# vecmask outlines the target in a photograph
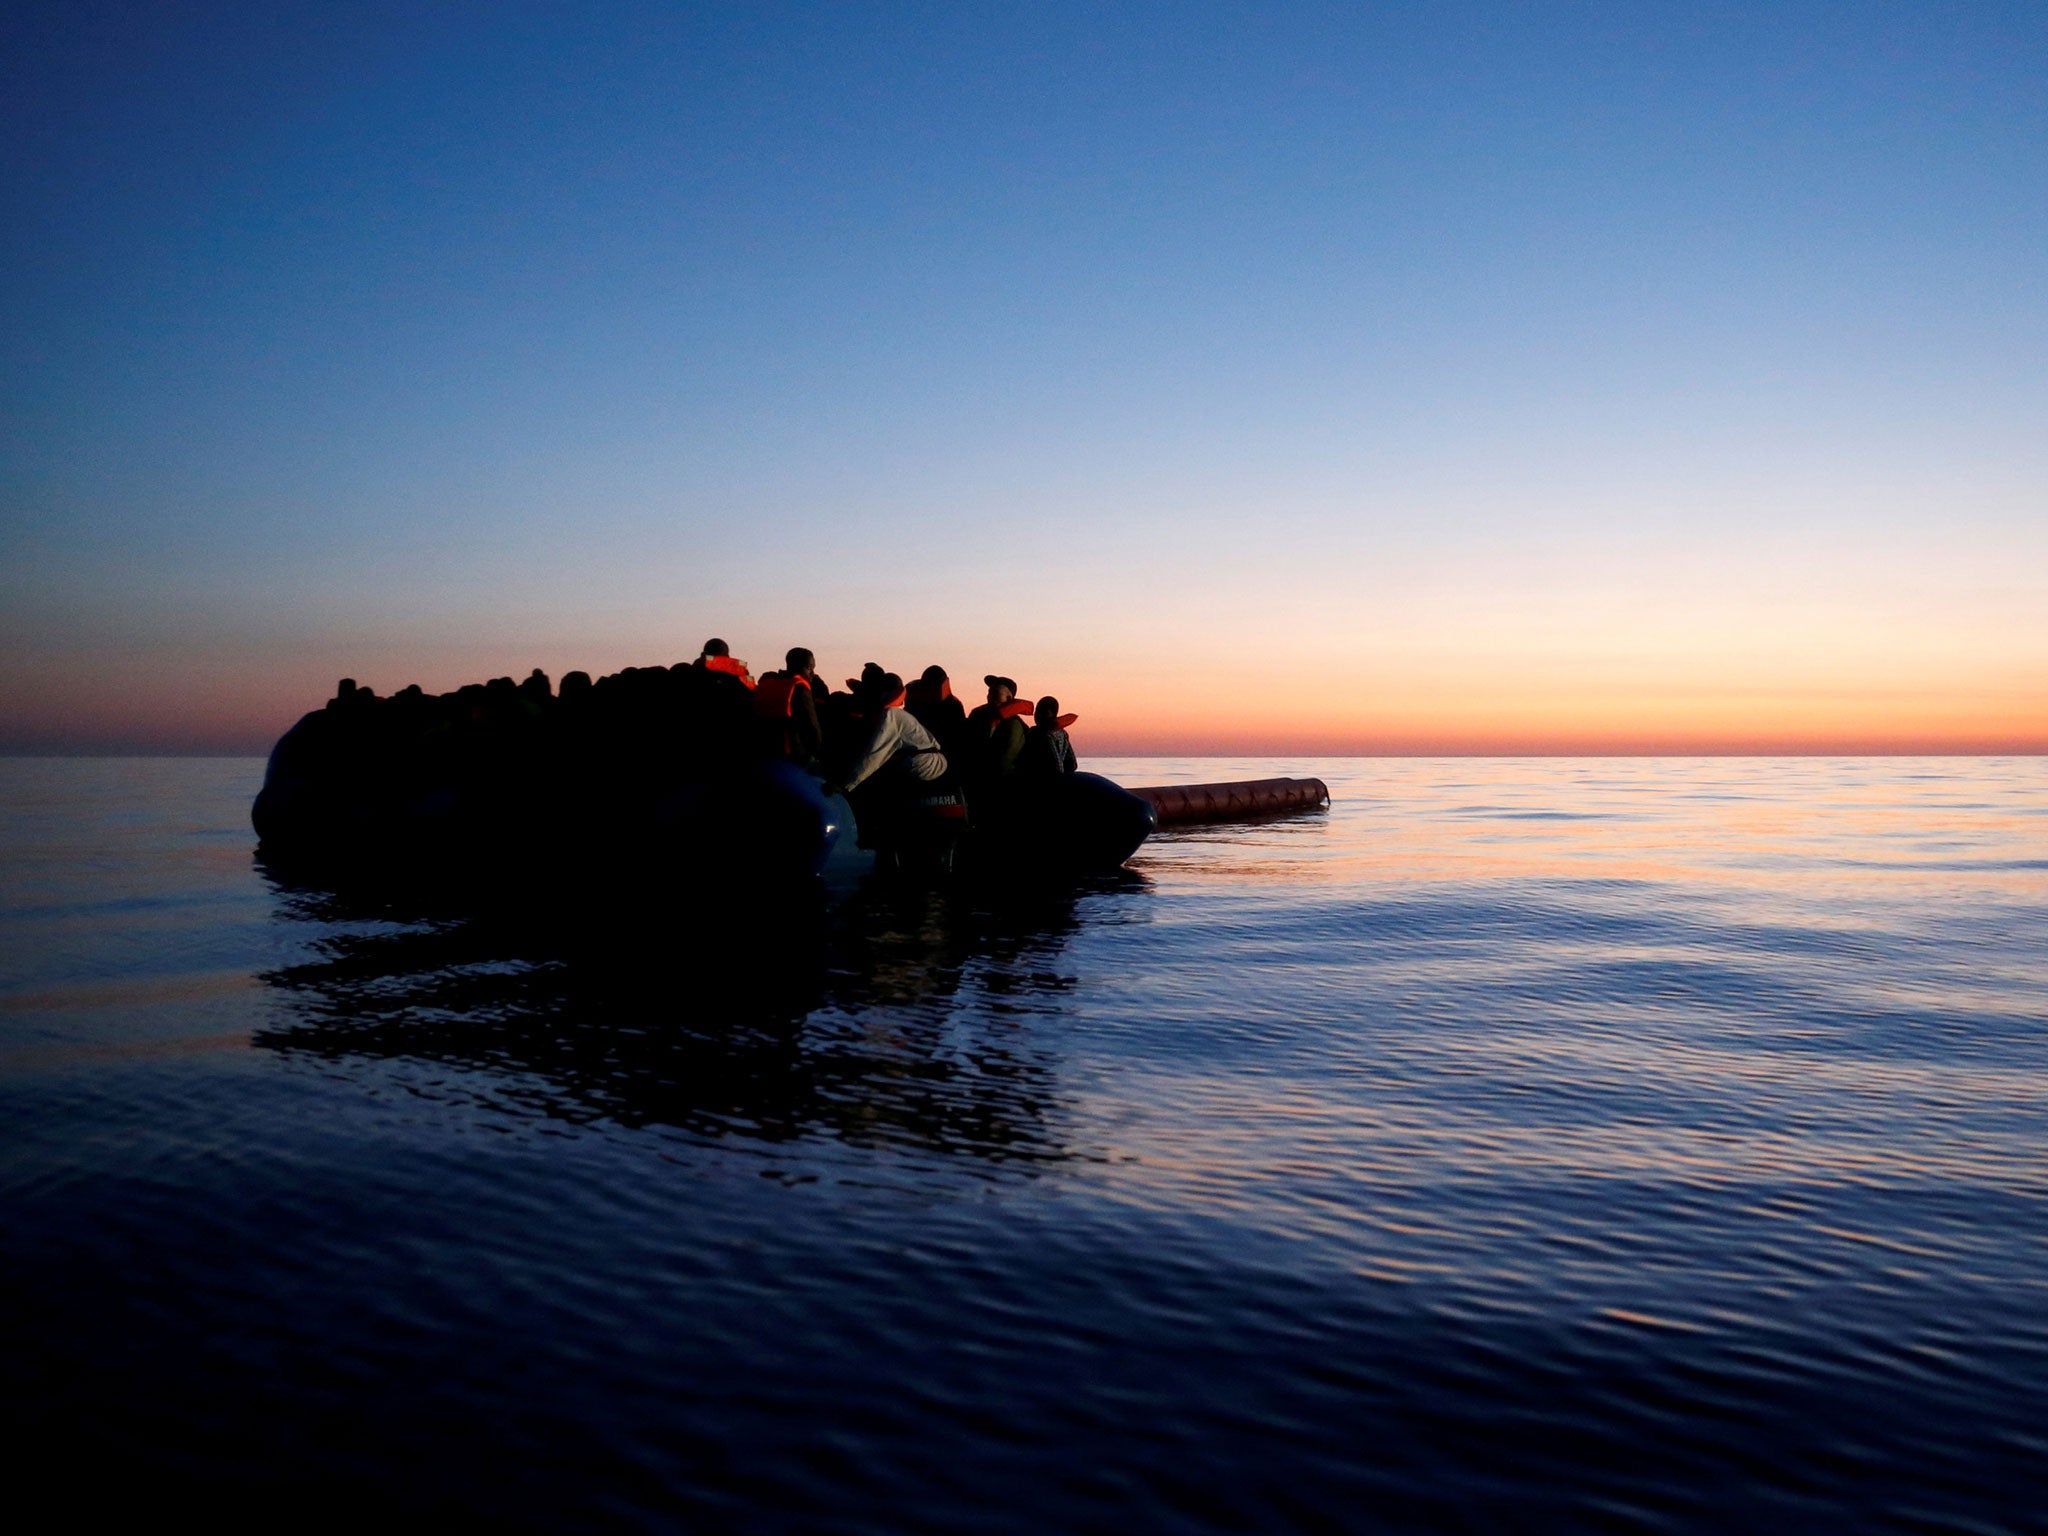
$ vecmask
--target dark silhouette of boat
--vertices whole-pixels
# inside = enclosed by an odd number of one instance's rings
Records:
[[[1314,778],[1128,789],[1085,771],[1009,781],[974,792],[963,818],[961,797],[863,791],[863,819],[815,774],[776,755],[741,681],[716,669],[681,666],[628,669],[596,681],[571,673],[558,695],[538,671],[523,684],[504,678],[433,697],[414,686],[386,699],[345,679],[329,704],[304,716],[275,744],[251,818],[270,862],[440,872],[485,880],[560,879],[598,872],[614,890],[628,878],[649,889],[711,882],[779,885],[862,874],[876,862],[951,873],[964,855],[965,865],[1064,875],[1116,869],[1162,824],[1248,818],[1326,806],[1328,789]]]
[[[458,871],[485,878],[548,877],[594,866],[644,882],[732,880],[778,884],[864,870],[876,858],[951,869],[961,823],[921,817],[914,803],[875,817],[877,836],[864,838],[851,805],[806,769],[766,753],[743,686],[715,672],[683,667],[635,669],[556,696],[539,675],[520,686],[506,679],[435,698],[412,688],[383,700],[345,680],[333,701],[301,718],[275,745],[251,817],[270,861]],[[1119,867],[1158,825],[1150,803],[1096,774],[1073,774],[1010,791],[978,808],[966,836],[968,861],[1076,874]]]

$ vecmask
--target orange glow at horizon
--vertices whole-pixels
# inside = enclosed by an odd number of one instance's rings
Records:
[[[783,591],[757,573],[725,590],[700,573],[696,591],[652,562],[629,582],[599,583],[531,561],[531,576],[455,602],[431,585],[366,606],[354,588],[252,613],[153,608],[146,591],[119,613],[50,610],[39,623],[16,620],[12,662],[0,682],[0,747],[20,751],[261,751],[347,674],[385,694],[413,682],[435,692],[539,666],[552,676],[687,661],[713,632],[763,671],[793,642],[811,647],[835,684],[871,658],[909,677],[937,661],[972,704],[984,672],[1001,672],[1080,715],[1074,744],[1086,754],[1413,754],[2048,753],[2048,621],[2032,556],[2048,553],[2048,535],[2015,523],[1994,543],[1898,542],[1851,557],[1803,538],[1753,536],[1734,549],[1670,538],[1629,547],[1589,540],[1536,553],[1499,546],[1455,560],[1349,544],[1316,561],[1300,548],[1269,543],[1224,566],[1211,551],[1164,549],[1141,560],[1074,561],[1040,592],[958,554],[913,573],[886,554]]]
[[[969,705],[980,699],[983,665],[1018,676],[1027,694],[1054,692],[1081,717],[1072,734],[1084,755],[1599,755],[2048,753],[2048,686],[2021,672],[1959,688],[1690,679],[1663,684],[1543,678],[1539,668],[1502,666],[1485,679],[1458,669],[1361,684],[1340,673],[1211,663],[1197,680],[1173,668],[1040,663],[1013,654],[950,669]],[[681,659],[657,654],[595,662],[582,656],[444,655],[408,665],[401,654],[356,654],[324,667],[299,658],[219,670],[172,688],[139,685],[125,668],[52,668],[15,681],[6,704],[11,750],[259,753],[299,715],[324,703],[339,675],[352,675],[386,695],[414,681],[434,692],[539,665],[556,679],[575,665],[594,672]],[[825,656],[824,671],[835,680],[856,671],[869,652]],[[914,673],[920,660],[882,654],[883,664]]]

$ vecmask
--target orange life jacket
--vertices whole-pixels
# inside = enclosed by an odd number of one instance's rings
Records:
[[[736,677],[750,689],[756,686],[744,663],[729,656],[704,656],[699,659],[707,670],[725,673]]]
[[[1055,721],[1056,726],[1061,729],[1068,729],[1078,718],[1078,714],[1070,712],[1057,715]],[[1034,721],[1036,710],[1034,704],[1033,709]]]
[[[812,691],[809,681],[799,673],[771,672],[757,683],[753,708],[757,718],[780,727],[777,748],[784,757],[794,757],[796,746],[789,723],[794,713],[794,698],[799,688],[807,694]]]
[[[794,692],[801,687],[807,694],[811,691],[809,681],[800,674],[771,672],[757,683],[754,707],[756,715],[764,719],[789,719],[793,713]]]

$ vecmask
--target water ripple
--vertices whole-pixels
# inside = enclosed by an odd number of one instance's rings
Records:
[[[1080,1529],[2036,1530],[2048,1435],[2048,769],[2037,759],[1110,763],[1129,782],[1314,774],[1333,787],[1331,812],[1155,839],[1130,875],[1065,891],[872,889],[843,904],[719,915],[489,907],[428,892],[299,888],[251,865],[240,829],[255,764],[10,764],[0,905],[0,1174],[9,1425],[28,1460],[140,1467],[155,1506],[298,1500],[365,1516],[394,1502],[527,1528]]]

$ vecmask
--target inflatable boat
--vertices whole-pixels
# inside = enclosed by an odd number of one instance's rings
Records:
[[[858,875],[879,863],[944,872],[980,868],[1065,875],[1116,869],[1162,826],[1287,814],[1327,806],[1328,790],[1319,779],[1292,779],[1126,789],[1092,772],[983,781],[962,793],[949,773],[931,785],[880,774],[849,803],[808,770],[777,755],[788,746],[779,720],[764,720],[745,681],[715,667],[628,668],[597,680],[572,672],[558,694],[538,671],[521,684],[504,677],[433,697],[413,686],[385,699],[345,678],[329,704],[304,716],[275,744],[251,816],[266,858],[282,863],[447,873],[486,881],[598,873],[610,888],[715,890],[746,883],[780,886]],[[840,744],[828,756],[859,740],[860,715],[835,715]]]
[[[528,875],[551,878],[567,868],[601,867],[607,876],[777,885],[859,873],[879,860],[916,867],[1026,867],[1064,873],[1114,869],[1130,857],[1159,823],[1151,804],[1098,775],[1079,773],[992,799],[969,816],[956,795],[950,814],[934,814],[915,801],[863,795],[872,823],[865,837],[854,807],[801,767],[731,746],[712,751],[703,732],[653,736],[639,731],[551,729],[547,712],[467,720],[452,730],[381,717],[381,709],[349,706],[307,714],[275,744],[251,815],[263,852],[271,861],[465,872],[490,879]]]

